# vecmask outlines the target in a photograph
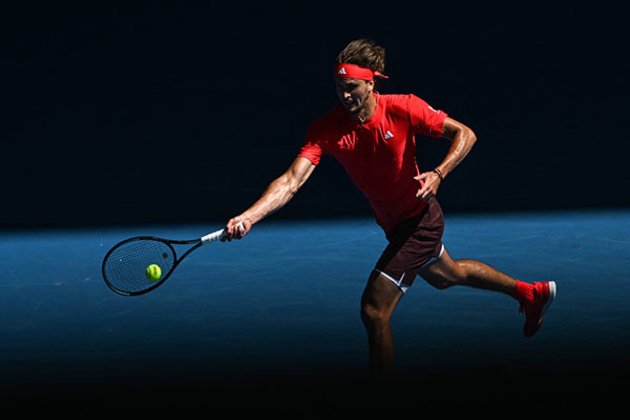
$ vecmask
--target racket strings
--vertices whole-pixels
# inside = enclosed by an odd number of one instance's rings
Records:
[[[167,276],[173,267],[175,260],[174,252],[170,246],[160,241],[148,239],[142,239],[124,243],[112,250],[104,265],[104,273],[107,280],[115,289],[130,293],[136,293],[153,287]],[[161,276],[157,279],[150,279],[146,274],[147,267],[152,264],[157,264],[161,270]]]

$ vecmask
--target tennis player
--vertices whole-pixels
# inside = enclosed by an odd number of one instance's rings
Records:
[[[477,260],[453,260],[442,243],[444,216],[436,196],[440,187],[448,176],[468,154],[476,141],[475,133],[464,124],[448,116],[444,111],[433,108],[415,94],[379,94],[375,89],[376,78],[384,78],[385,49],[369,40],[358,39],[349,43],[337,56],[334,78],[340,103],[309,126],[301,150],[286,172],[269,184],[260,198],[244,212],[228,221],[225,240],[240,239],[250,231],[252,226],[286,205],[309,178],[325,154],[333,156],[345,169],[354,183],[364,194],[372,210],[377,223],[382,227],[389,242],[371,272],[361,300],[361,316],[367,331],[370,365],[377,374],[391,374],[394,359],[393,342],[389,321],[398,302],[411,286],[418,275],[431,285],[439,289],[460,285],[501,292],[517,300],[525,317],[523,332],[526,337],[534,335],[543,323],[545,313],[556,296],[556,284],[552,281],[528,283],[517,280]],[[415,136],[442,137],[452,144],[439,166],[421,172],[416,161]],[[241,222],[245,229],[236,227]]]

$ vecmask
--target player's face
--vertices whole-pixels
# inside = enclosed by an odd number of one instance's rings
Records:
[[[349,78],[336,78],[335,81],[337,94],[340,101],[347,111],[351,113],[358,113],[366,104],[373,87],[373,82]]]

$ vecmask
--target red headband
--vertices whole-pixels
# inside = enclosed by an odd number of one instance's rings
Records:
[[[351,78],[369,81],[373,81],[374,77],[388,78],[389,77],[377,71],[372,71],[371,69],[362,67],[354,64],[346,63],[342,63],[336,66],[335,72],[335,76],[345,78]]]

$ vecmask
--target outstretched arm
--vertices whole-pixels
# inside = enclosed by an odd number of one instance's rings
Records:
[[[425,201],[437,194],[437,191],[442,181],[468,154],[476,141],[476,135],[469,127],[447,116],[444,122],[442,136],[451,141],[451,145],[447,154],[441,164],[433,170],[421,174],[414,178],[420,181],[421,186],[416,195]]]
[[[225,227],[226,231],[225,240],[240,239],[248,233],[253,225],[273,213],[277,211],[287,204],[308,179],[314,170],[316,166],[306,158],[298,157],[293,162],[286,172],[270,183],[260,198],[254,204],[241,214],[230,219]],[[245,230],[241,230],[237,225],[241,222]]]

